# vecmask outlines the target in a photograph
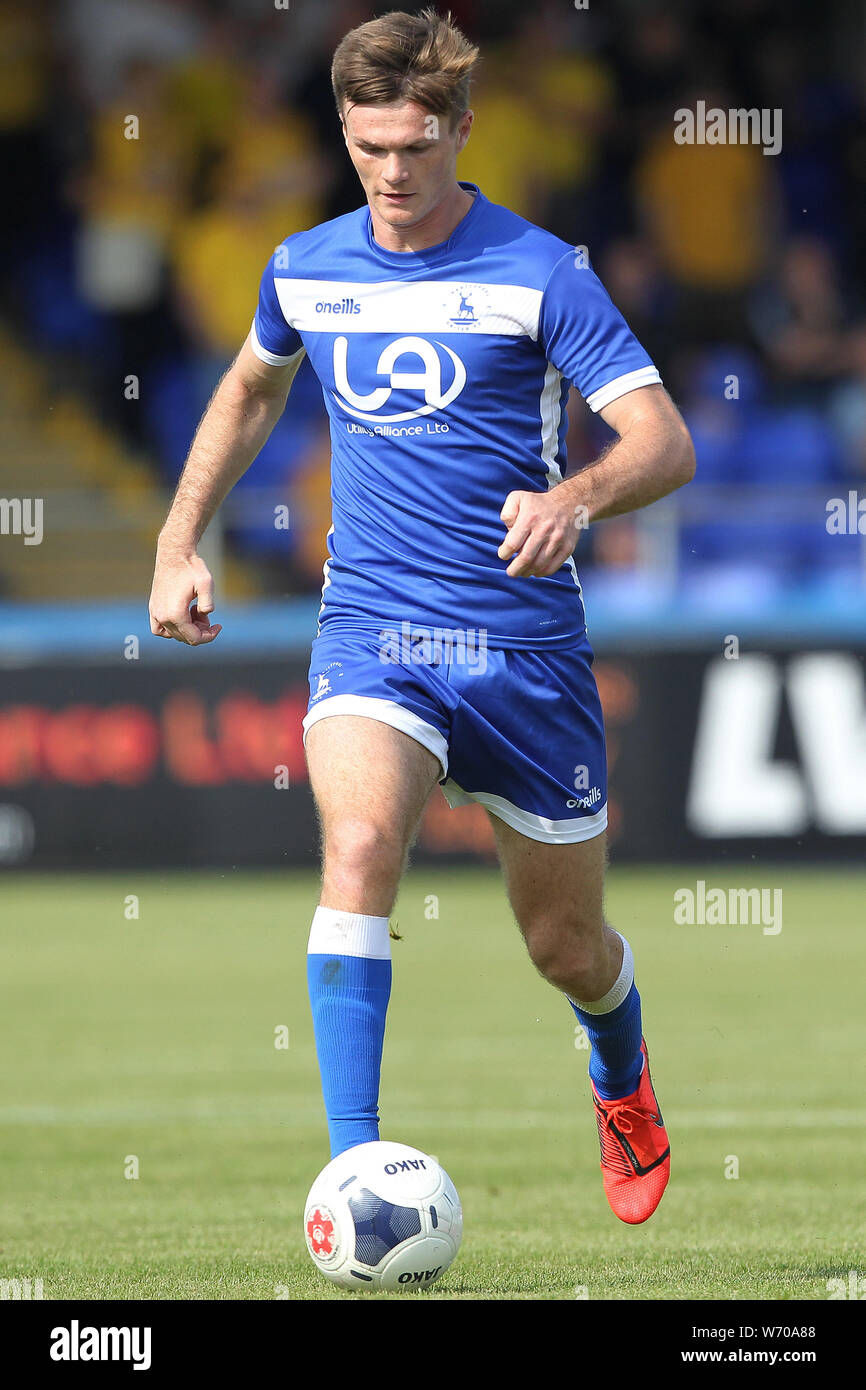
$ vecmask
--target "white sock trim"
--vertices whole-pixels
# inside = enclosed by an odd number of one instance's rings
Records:
[[[308,954],[344,955],[377,959],[391,959],[389,924],[389,918],[345,912],[335,909],[318,906],[313,917],[307,951]]]
[[[570,999],[580,1010],[590,1014],[602,1014],[612,1011],[624,1001],[634,980],[634,963],[632,951],[626,939],[618,933],[623,944],[623,958],[620,973],[608,992],[600,999],[588,1003]]]

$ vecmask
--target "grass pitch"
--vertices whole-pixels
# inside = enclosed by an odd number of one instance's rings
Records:
[[[609,878],[608,915],[633,944],[655,1083],[672,1141],[672,1179],[659,1210],[646,1226],[630,1229],[613,1218],[603,1197],[586,1065],[570,1008],[530,967],[495,871],[414,868],[401,892],[382,1088],[382,1134],[436,1153],[457,1184],[465,1209],[465,1243],[456,1263],[425,1299],[827,1299],[827,1280],[866,1273],[866,1190],[863,1183],[866,936],[863,931],[864,874],[752,867],[737,871],[614,868]],[[305,946],[318,885],[311,874],[209,873],[7,878],[0,889],[0,1026],[4,1061],[0,1113],[0,1278],[42,1278],[45,1299],[333,1299],[357,1297],[326,1284],[307,1258],[300,1228],[304,1197],[328,1154],[305,981]],[[756,926],[675,926],[672,894],[702,877],[713,886],[769,886],[783,889],[783,929],[773,936]]]

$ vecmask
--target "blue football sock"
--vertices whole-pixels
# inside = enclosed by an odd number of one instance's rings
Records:
[[[623,962],[618,978],[602,999],[588,1004],[569,1001],[590,1042],[589,1075],[601,1099],[620,1099],[633,1093],[638,1087],[643,1064],[641,1049],[642,1027],[640,997],[634,983],[633,957],[627,941],[623,939]]]
[[[391,989],[390,937],[387,918],[348,913],[319,906],[314,916],[308,947],[308,984],[332,1159],[350,1147],[379,1139],[378,1098],[386,1015]]]

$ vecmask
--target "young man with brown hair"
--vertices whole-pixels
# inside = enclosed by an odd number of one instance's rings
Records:
[[[429,8],[418,15],[395,12],[351,30],[336,50],[331,77],[346,145],[365,192],[363,209],[286,239],[265,270],[253,328],[202,420],[160,540],[150,609],[153,633],[195,645],[215,639],[213,583],[195,547],[226,492],[254,459],[283,408],[293,376],[305,352],[321,383],[331,422],[333,518],[304,728],[308,767],[323,836],[323,883],[308,946],[309,987],[333,1155],[378,1137],[379,1075],[391,974],[388,920],[423,809],[437,781],[453,806],[474,799],[490,812],[509,898],[534,965],[568,998],[591,1043],[590,1071],[608,1200],[621,1220],[640,1223],[656,1209],[669,1175],[669,1147],[649,1075],[631,949],[603,917],[606,809],[604,732],[573,554],[581,526],[649,504],[691,479],[694,463],[689,434],[648,359],[580,252],[456,180],[456,159],[470,135],[469,83],[479,52],[447,18]],[[564,481],[567,395],[572,383],[619,437],[592,465]]]

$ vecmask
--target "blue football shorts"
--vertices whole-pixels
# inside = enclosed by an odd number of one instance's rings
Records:
[[[560,845],[587,840],[601,833],[607,825],[606,754],[602,711],[592,668],[593,655],[586,636],[570,649],[486,649],[482,632],[441,632],[403,626],[402,632],[324,628],[313,642],[309,672],[310,700],[303,723],[304,737],[313,723],[335,714],[363,715],[403,731],[434,754],[442,766],[441,786],[451,808],[476,801],[517,831],[534,840]]]

